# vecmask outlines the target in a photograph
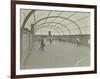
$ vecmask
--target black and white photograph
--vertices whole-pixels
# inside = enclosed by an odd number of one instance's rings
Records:
[[[20,44],[21,47],[20,52],[21,69],[30,69],[43,68],[47,68],[66,67],[73,67],[86,66],[90,66],[90,48],[91,50],[90,43],[90,14],[89,12],[69,11],[62,11],[46,10],[42,10],[24,9],[20,9],[20,21],[21,19],[20,39],[21,43]]]

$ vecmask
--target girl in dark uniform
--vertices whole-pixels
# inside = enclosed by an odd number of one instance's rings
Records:
[[[43,37],[40,41],[40,48],[43,52],[44,51],[45,43],[45,41]]]

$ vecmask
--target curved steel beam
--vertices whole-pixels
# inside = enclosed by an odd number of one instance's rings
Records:
[[[50,26],[48,27],[53,26],[54,27],[63,33],[63,35],[65,35],[63,31],[63,30],[56,26],[52,25],[42,25],[41,24],[42,28],[46,26],[46,27]]]
[[[22,25],[22,28],[24,28],[24,27],[27,22],[29,18],[32,14],[33,12],[34,14],[35,10],[32,10],[32,11],[28,13]]]
[[[47,16],[47,17],[51,14],[51,10],[50,10]],[[46,18],[44,23],[48,20]]]
[[[60,18],[71,21],[73,23],[76,25],[80,32],[81,33],[82,33],[80,28],[77,23],[76,23],[68,18],[63,17],[59,16],[48,16],[50,17],[46,17],[41,19],[34,23],[35,26],[38,22],[39,22],[43,20],[48,18],[52,18],[57,17],[55,18]],[[29,13],[26,17],[22,25],[22,28],[24,28],[24,27],[27,22],[29,18],[32,14],[33,12],[34,14],[35,10],[33,10],[30,12]]]
[[[56,18],[54,17],[59,18],[61,18],[69,21],[73,23],[77,28],[78,30],[79,28],[79,33],[81,34],[82,33],[80,28],[78,24],[68,18],[60,16],[48,16],[50,17],[45,17],[37,21],[37,22],[33,24],[34,26],[41,21],[48,18]]]
[[[45,22],[47,23],[42,23],[38,25],[38,26],[33,29],[35,29],[40,26],[42,25],[51,23],[60,25],[64,27],[69,33],[70,36],[71,34],[71,32],[69,28],[62,24],[57,22]],[[56,25],[56,27],[57,27],[57,26]]]
[[[53,29],[54,30],[59,34],[61,33],[55,28],[45,27],[46,28]],[[45,29],[43,28],[39,28],[39,29],[34,32],[36,32],[42,29]]]
[[[44,25],[34,30],[36,31],[41,28],[43,28],[48,27],[56,29],[54,30],[59,30],[59,32],[61,32],[64,36],[64,32],[63,32],[61,28],[60,30],[60,28],[53,25],[45,25]],[[49,26],[53,26],[51,27]]]

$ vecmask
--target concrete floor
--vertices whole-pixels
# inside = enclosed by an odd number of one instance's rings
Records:
[[[77,47],[77,45],[72,43],[67,42],[53,41],[51,45],[49,41],[46,41],[46,45],[44,51],[40,50],[39,51],[40,45],[41,44],[37,41],[38,42],[34,42],[33,46],[31,51],[25,60],[21,69],[32,69],[45,68],[49,68],[64,67],[69,67],[84,66],[89,66],[90,64],[90,48],[87,46],[83,46],[81,45]]]

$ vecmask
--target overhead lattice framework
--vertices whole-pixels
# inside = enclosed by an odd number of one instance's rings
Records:
[[[30,30],[31,30],[31,24],[33,24],[35,34],[38,35],[47,35],[49,30],[50,31],[51,31],[53,35],[73,35],[86,34],[90,34],[90,13],[88,12],[83,12],[67,11],[58,11],[48,10],[50,11],[46,10],[41,10],[21,9],[20,14],[21,12],[21,28],[26,28]]]

